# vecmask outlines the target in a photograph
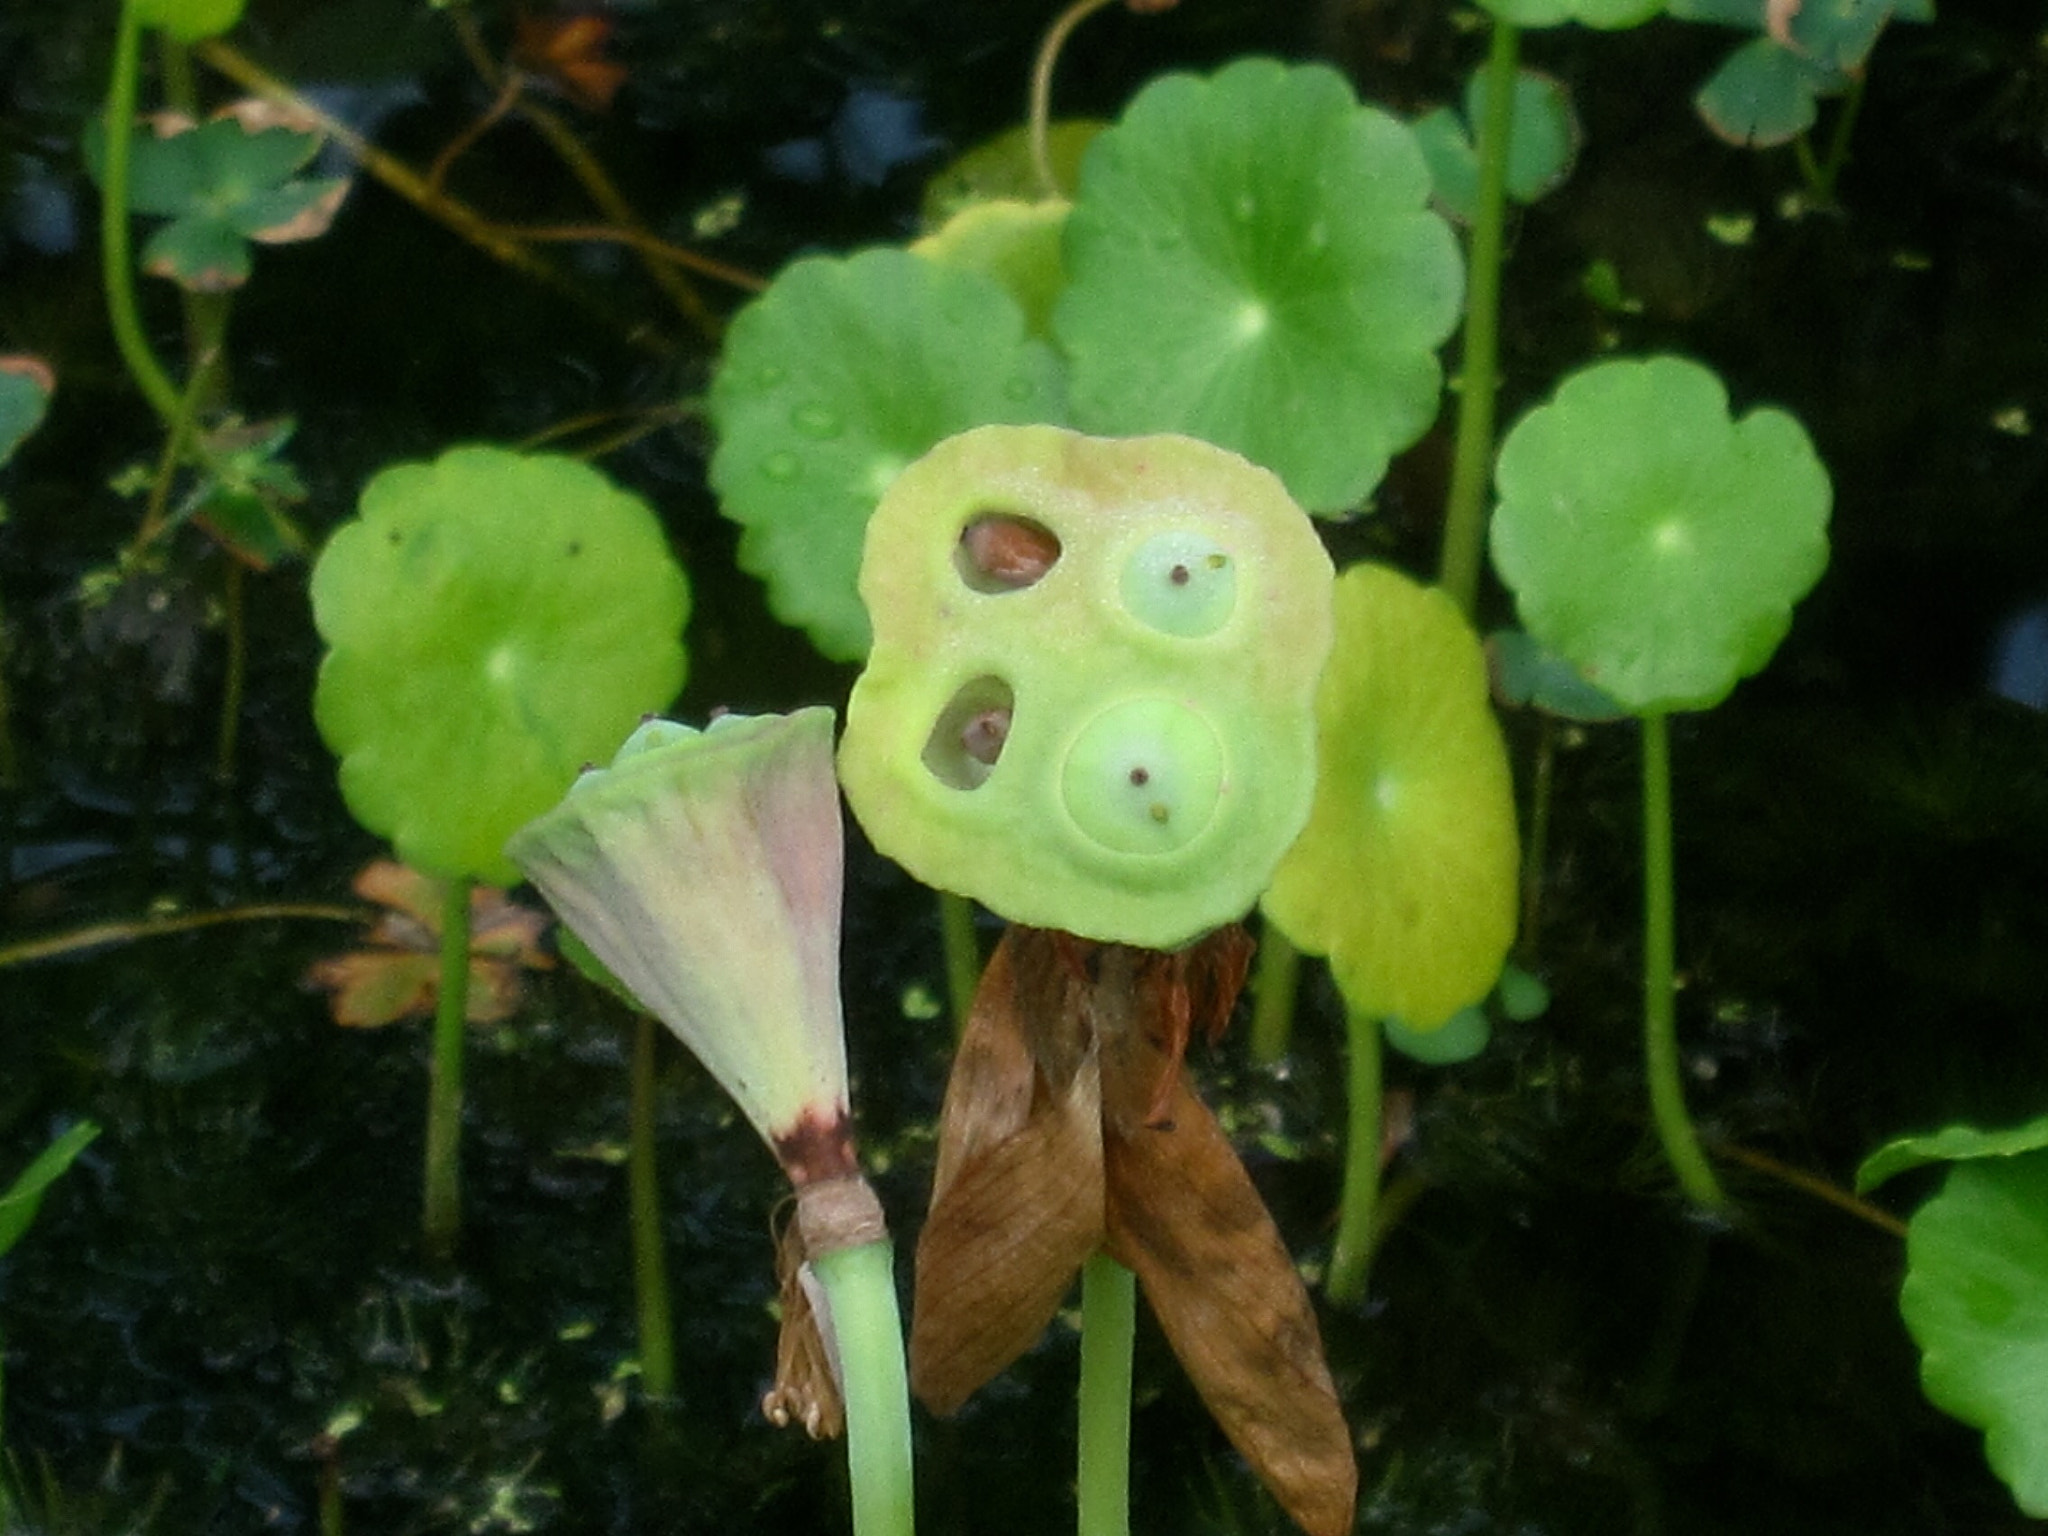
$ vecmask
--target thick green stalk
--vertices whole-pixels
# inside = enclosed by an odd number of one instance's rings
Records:
[[[659,1025],[651,1014],[638,1012],[632,1063],[628,1167],[630,1214],[641,1380],[649,1398],[663,1401],[675,1395],[675,1369],[672,1322],[660,1218],[659,1187],[655,1142],[655,1069]]]
[[[902,1330],[894,1279],[892,1244],[883,1239],[837,1250],[811,1259],[811,1268],[826,1294],[841,1367],[855,1536],[912,1536],[914,1520],[911,1432]]]
[[[1078,1436],[1078,1536],[1129,1536],[1129,1459],[1132,1362],[1136,1309],[1135,1274],[1105,1254],[1097,1253],[1084,1264],[1082,1279],[1082,1317]]]
[[[150,348],[143,331],[135,290],[130,240],[129,189],[130,143],[136,111],[140,65],[141,23],[133,0],[126,0],[120,13],[105,118],[105,140],[101,195],[102,275],[110,321],[120,355],[143,395],[166,424],[175,422],[180,413],[179,392]]]
[[[1493,456],[1498,347],[1498,316],[1505,210],[1505,192],[1519,32],[1511,22],[1495,19],[1487,65],[1483,115],[1478,126],[1479,185],[1470,238],[1467,307],[1460,368],[1461,384],[1453,463],[1439,570],[1441,584],[1468,617],[1475,611],[1485,540],[1485,506]]]
[[[1353,1302],[1364,1298],[1372,1255],[1379,1187],[1382,1128],[1382,1030],[1379,1020],[1347,1010],[1347,1082],[1348,1116],[1344,1178],[1339,1219],[1325,1292],[1334,1301]]]
[[[444,903],[441,937],[439,997],[434,1025],[425,1145],[422,1233],[427,1254],[442,1261],[452,1257],[460,1227],[460,1145],[463,1108],[463,1080],[470,942],[470,881],[450,880]]]
[[[938,894],[942,944],[949,1002],[957,1034],[964,1033],[980,978],[982,962],[975,926],[973,903],[968,897],[941,890]]]
[[[1644,844],[1644,1019],[1645,1061],[1655,1125],[1667,1157],[1688,1197],[1702,1206],[1722,1208],[1726,1199],[1699,1143],[1684,1102],[1675,1013],[1675,891],[1669,745],[1667,716],[1657,712],[1641,717]]]
[[[1269,1066],[1278,1062],[1289,1049],[1300,966],[1300,952],[1269,918],[1262,923],[1255,972],[1252,982],[1251,1058],[1256,1063]]]

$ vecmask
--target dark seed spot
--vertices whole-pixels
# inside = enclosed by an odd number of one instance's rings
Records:
[[[1129,772],[1129,782],[1134,786],[1143,786],[1149,782],[1149,770],[1142,766],[1135,766]]]
[[[1191,574],[1186,564],[1176,564],[1169,570],[1169,581],[1176,586],[1186,586],[1191,578]]]

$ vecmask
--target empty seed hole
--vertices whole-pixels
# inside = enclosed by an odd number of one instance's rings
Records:
[[[985,782],[1002,753],[1007,740],[1014,706],[1013,691],[1003,679],[983,675],[963,685],[939,714],[920,756],[925,766],[939,781],[955,789],[973,789]]]

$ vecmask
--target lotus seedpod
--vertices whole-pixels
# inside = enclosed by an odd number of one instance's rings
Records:
[[[1799,422],[1783,411],[1762,408],[1733,421],[1718,377],[1700,364],[1669,356],[1599,363],[1565,379],[1553,399],[1518,421],[1500,448],[1496,472],[1500,501],[1492,526],[1492,556],[1529,633],[1632,712],[1709,708],[1767,661],[1789,627],[1792,607],[1817,580],[1827,561],[1828,477]]]
[[[1027,336],[1024,313],[996,279],[891,249],[872,249],[847,258],[809,257],[791,265],[733,320],[708,402],[719,440],[709,474],[725,513],[743,526],[738,561],[766,582],[774,616],[807,632],[821,653],[838,660],[864,656],[871,631],[856,589],[864,526],[880,496],[903,466],[952,433],[986,422],[1045,420],[1061,415],[1059,365],[1049,348]]]
[[[335,532],[315,566],[311,592],[316,625],[329,648],[319,672],[313,708],[323,738],[339,758],[342,794],[359,822],[393,842],[402,861],[431,874],[510,886],[519,874],[502,850],[506,835],[556,801],[584,764],[608,757],[641,717],[673,700],[686,672],[680,633],[688,610],[688,586],[648,505],[574,459],[473,446],[452,449],[433,462],[387,467],[364,487],[357,519]]]
[[[132,135],[129,202],[132,212],[170,220],[151,235],[139,253],[143,270],[197,292],[224,292],[244,284],[252,271],[250,241],[275,244],[317,237],[328,228],[348,188],[346,178],[301,178],[296,175],[320,149],[320,135],[274,124],[262,115],[227,111],[201,124],[168,116]],[[105,151],[101,134],[87,135],[88,166],[97,178]]]
[[[1020,305],[1032,336],[1050,338],[1052,309],[1066,281],[1060,246],[1069,205],[1063,200],[1032,202],[1013,199],[998,199],[969,205],[908,247],[912,253],[948,266],[981,272],[999,282]]]
[[[876,645],[851,697],[840,767],[848,799],[878,848],[928,884],[971,896],[1015,922],[1156,949],[1173,949],[1245,912],[1306,815],[1314,782],[1314,683],[1329,644],[1330,565],[1312,525],[1273,475],[1214,445],[1179,437],[1100,440],[1050,426],[987,426],[949,440],[904,471],[878,507],[868,533],[860,590],[876,620]]]
[[[649,720],[631,735],[608,767],[582,773],[558,805],[515,834],[506,850],[570,928],[623,986],[680,1038],[723,1086],[798,1184],[854,1173],[837,971],[844,844],[832,758],[832,712],[815,706],[780,716],[723,716],[701,731],[664,720]]]
[[[1206,79],[1172,74],[1150,84],[1088,150],[1065,241],[1069,286],[1055,310],[1053,326],[1070,359],[1072,420],[1092,433],[1182,432],[1225,446],[1275,470],[1301,505],[1321,514],[1355,506],[1379,483],[1391,454],[1419,438],[1438,414],[1442,381],[1436,350],[1457,324],[1462,298],[1462,262],[1453,232],[1430,207],[1430,170],[1409,128],[1360,103],[1342,76],[1327,67],[1248,58]]]
[[[1261,903],[1266,914],[1303,952],[1326,955],[1349,1008],[1366,1018],[1397,1018],[1411,1031],[1435,1029],[1492,988],[1514,934],[1518,848],[1509,767],[1489,701],[1486,662],[1479,642],[1450,598],[1387,567],[1359,564],[1335,583],[1336,641],[1316,698],[1319,764],[1314,808],[1303,833],[1279,865]]]

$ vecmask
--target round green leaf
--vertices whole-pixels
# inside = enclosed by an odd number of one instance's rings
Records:
[[[1490,992],[1515,931],[1518,842],[1507,756],[1489,704],[1486,662],[1479,642],[1450,598],[1387,567],[1359,565],[1336,581],[1334,646],[1317,692],[1317,789],[1307,827],[1280,863],[1261,901],[1266,914],[1304,952],[1325,955],[1349,1008],[1369,1018],[1398,1018],[1409,1031],[1431,1031]]]
[[[1332,512],[1360,503],[1383,476],[1389,455],[1420,437],[1437,415],[1442,377],[1435,350],[1458,321],[1463,265],[1451,229],[1428,207],[1430,172],[1410,130],[1376,109],[1361,107],[1343,77],[1327,67],[1248,58],[1206,79],[1174,74],[1153,82],[1088,150],[1065,241],[1069,286],[1054,312],[1054,329],[1070,358],[1073,420],[1087,430],[1109,433],[1180,432],[1221,444],[1273,469],[1310,511]]]
[[[1817,117],[1817,97],[1841,91],[1848,83],[1846,76],[1815,63],[1765,36],[1739,46],[1694,97],[1699,115],[1718,137],[1739,145],[1763,148],[1786,143],[1812,126]]]
[[[1483,1008],[1473,1005],[1460,1010],[1437,1028],[1425,1030],[1412,1029],[1395,1019],[1384,1020],[1382,1025],[1387,1044],[1410,1059],[1429,1065],[1452,1065],[1472,1059],[1483,1051],[1491,1039],[1491,1026]]]
[[[2048,1115],[2016,1126],[1986,1130],[1966,1124],[1952,1125],[1934,1133],[1897,1138],[1870,1154],[1858,1168],[1854,1185],[1858,1193],[1864,1193],[1896,1175],[1934,1161],[1960,1161],[2015,1156],[2048,1148]]]
[[[709,473],[725,514],[741,524],[740,565],[765,581],[775,617],[806,631],[821,653],[853,661],[866,653],[871,630],[856,589],[863,531],[876,503],[901,468],[947,436],[982,423],[1057,419],[1061,414],[1059,365],[1048,347],[1027,337],[1024,314],[1003,286],[984,273],[942,265],[900,250],[877,248],[846,258],[812,257],[794,263],[734,318],[708,400],[719,441]]]
[[[1506,191],[1518,203],[1534,202],[1567,178],[1583,137],[1567,88],[1553,78],[1527,69],[1517,71],[1512,99]],[[1476,146],[1477,126],[1484,109],[1486,74],[1484,68],[1473,73],[1465,91],[1463,115],[1443,107],[1414,123],[1413,130],[1429,164],[1438,206],[1461,221],[1469,222],[1477,202],[1479,167]]]
[[[48,365],[39,358],[28,354],[0,355],[0,464],[4,464],[18,446],[41,423],[54,388],[54,376]]]
[[[1500,19],[1522,27],[1543,28],[1575,21],[1597,29],[1614,30],[1636,26],[1656,15],[1664,8],[1665,0],[1481,0],[1482,5]]]
[[[427,873],[510,886],[520,875],[502,849],[509,834],[555,802],[587,763],[608,759],[642,716],[671,702],[686,671],[680,633],[688,608],[688,586],[649,507],[576,460],[468,445],[430,462],[389,466],[364,487],[357,518],[334,533],[315,566],[311,589],[315,622],[329,649],[319,671],[313,709],[323,737],[339,758],[343,797],[364,827],[391,839],[401,860]]]
[[[1908,1329],[1922,1351],[1921,1380],[1930,1402],[1986,1433],[1986,1456],[2026,1514],[2048,1518],[2048,1150],[2020,1156],[1962,1163],[1948,1173],[1942,1189],[1916,1212],[1908,1226],[1906,1277],[1899,1302]]]
[[[1062,200],[1031,202],[1012,199],[995,199],[969,205],[909,247],[912,253],[944,265],[981,272],[999,282],[1020,304],[1033,337],[1050,338],[1052,310],[1066,279],[1060,245],[1069,205]]]
[[[1828,478],[1800,424],[1782,410],[1760,409],[1732,422],[1719,378],[1699,364],[1673,357],[1600,363],[1568,377],[1551,401],[1522,417],[1503,442],[1495,472],[1500,500],[1492,525],[1492,560],[1515,596],[1524,628],[1619,703],[1638,714],[1710,707],[1766,663],[1789,626],[1792,605],[1816,582],[1827,561]]]
[[[1019,125],[969,149],[933,176],[924,189],[921,212],[927,226],[941,226],[961,210],[988,200],[1037,200],[1046,196],[1031,155],[1029,125]],[[1069,120],[1050,123],[1047,135],[1048,160],[1057,186],[1069,191],[1077,184],[1079,163],[1089,143],[1108,125],[1098,120]]]
[[[142,24],[161,29],[179,42],[192,43],[221,34],[231,29],[240,19],[246,0],[129,0]]]
[[[1219,447],[1181,436],[1103,440],[1049,426],[987,426],[948,440],[900,475],[870,524],[860,590],[875,618],[875,647],[850,699],[839,764],[847,799],[878,849],[930,885],[971,896],[1009,920],[1155,949],[1172,949],[1243,915],[1307,815],[1315,770],[1313,691],[1329,642],[1330,564],[1311,523],[1272,474]]]

